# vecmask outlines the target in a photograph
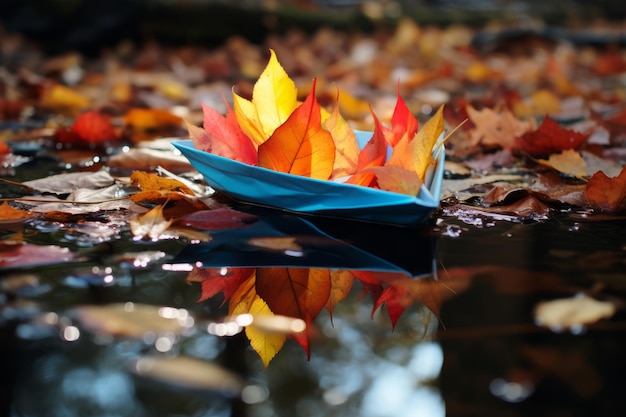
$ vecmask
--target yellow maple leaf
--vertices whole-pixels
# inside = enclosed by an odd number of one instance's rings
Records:
[[[232,296],[229,305],[229,315],[250,314],[254,316],[273,316],[273,314],[264,300],[259,297],[255,290],[256,275],[252,274],[244,283],[242,283]],[[286,336],[281,333],[276,333],[268,332],[254,326],[248,326],[245,330],[246,336],[249,340],[252,347],[260,357],[266,368],[274,357],[283,346],[286,340]]]
[[[270,58],[266,67],[260,75],[254,86],[251,101],[244,98],[233,92],[234,107],[235,113],[239,126],[253,141],[256,147],[265,142],[272,134],[276,128],[285,122],[298,105],[297,98],[297,88],[278,61],[274,51],[270,49]]]
[[[560,153],[550,155],[547,160],[541,159],[536,160],[541,164],[550,167],[564,174],[574,176],[580,178],[586,177],[588,174],[585,161],[579,152],[572,149],[568,149]]]
[[[440,137],[444,129],[443,106],[441,106],[435,114],[419,129],[414,137],[410,138],[405,134],[395,146],[392,154],[387,164],[391,166],[399,166],[416,173],[420,180],[424,181],[429,166],[432,162],[432,150]],[[414,183],[412,180],[408,183]]]

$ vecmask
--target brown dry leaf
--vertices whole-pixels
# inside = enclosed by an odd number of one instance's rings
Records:
[[[527,132],[535,129],[535,124],[532,120],[522,121],[516,118],[510,111],[506,109],[498,111],[488,108],[477,110],[469,104],[466,109],[469,117],[475,127],[470,134],[470,139],[473,145],[481,143],[484,145],[497,145],[506,148],[511,148],[515,143],[515,139]]]
[[[580,153],[572,149],[568,149],[560,153],[550,155],[548,160],[538,159],[537,162],[541,164],[552,168],[564,174],[573,176],[578,178],[582,178],[588,175],[585,162]]]

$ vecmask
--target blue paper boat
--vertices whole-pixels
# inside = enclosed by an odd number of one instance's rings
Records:
[[[217,191],[239,201],[298,213],[345,218],[356,220],[407,226],[417,226],[428,220],[439,204],[443,175],[445,152],[443,144],[437,145],[432,153],[436,162],[429,172],[425,182],[417,196],[412,196],[366,187],[287,174],[243,163],[196,149],[191,140],[172,142],[205,178],[208,184]],[[366,132],[355,132],[360,147],[364,146],[373,134]]]

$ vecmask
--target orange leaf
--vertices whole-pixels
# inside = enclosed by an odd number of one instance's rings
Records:
[[[7,222],[7,221],[11,222],[13,221],[27,219],[32,217],[27,211],[14,208],[7,203],[8,202],[4,202],[0,204],[0,222]]]
[[[443,110],[444,106],[441,106],[432,118],[428,120],[416,134],[413,138],[405,134],[393,149],[388,165],[396,165],[415,172],[421,181],[424,181],[428,167],[432,162],[432,151],[444,128]]]
[[[11,153],[11,149],[4,141],[0,140],[0,155],[3,155]]]
[[[258,293],[268,304],[273,313],[302,319],[309,325],[313,320],[326,305],[329,299],[331,286],[330,271],[326,269],[288,268],[257,268],[257,274],[256,289]]]
[[[466,108],[469,117],[475,126],[471,133],[471,138],[472,144],[476,144],[481,143],[485,145],[498,145],[504,148],[511,148],[514,144],[516,138],[533,129],[535,124],[531,121],[522,121],[518,119],[508,110],[498,111],[487,108],[481,110],[477,110],[469,104]]]
[[[173,179],[161,177],[153,173],[149,173],[141,171],[133,171],[130,177],[131,183],[144,191],[175,191],[190,195],[194,195],[193,191],[180,181]]]
[[[330,314],[332,321],[332,316],[335,306],[341,301],[347,297],[352,288],[354,281],[354,276],[350,271],[342,270],[332,270],[330,274],[331,284],[331,288],[329,298],[326,307]]]
[[[135,108],[128,111],[124,117],[125,124],[128,125],[135,127],[134,128],[146,130],[172,126],[179,126],[182,122],[181,118],[166,110],[160,109],[153,109]]]
[[[364,172],[372,172],[375,174],[377,184],[380,189],[392,192],[414,196],[416,196],[419,192],[422,182],[416,172],[396,165],[384,165],[386,166],[375,167],[371,167]]]
[[[306,99],[289,117],[286,122],[277,128],[269,139],[258,147],[259,166],[282,172],[325,180],[329,179],[333,168],[335,153],[335,147],[332,136],[321,127],[320,107],[315,98],[313,85],[311,92]]]
[[[359,149],[354,132],[346,120],[340,115],[338,103],[336,104],[329,118],[324,122],[324,126],[330,133],[334,141],[335,147],[335,159],[331,178],[340,178],[351,175],[356,171]]]
[[[265,300],[273,313],[301,319],[309,326],[313,320],[326,305],[330,297],[331,285],[330,273],[329,269],[283,268],[257,268],[256,290],[261,299]],[[310,354],[307,334],[293,335],[297,342],[304,348],[308,355]]]
[[[612,212],[626,210],[626,167],[624,167],[618,176],[611,178],[607,176],[601,171],[596,172],[588,181],[585,191],[585,197],[592,207],[599,210]]]

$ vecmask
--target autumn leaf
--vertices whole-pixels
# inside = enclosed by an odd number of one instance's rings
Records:
[[[194,268],[187,277],[187,282],[200,282],[202,290],[198,302],[204,301],[211,298],[220,293],[224,294],[224,300],[223,304],[228,301],[243,282],[249,279],[251,275],[256,271],[252,268]]]
[[[477,110],[469,104],[466,108],[469,117],[475,126],[471,133],[470,137],[472,144],[497,145],[506,149],[513,147],[516,138],[533,129],[534,125],[532,121],[522,121],[518,119],[508,110],[497,111],[489,108],[485,108],[481,110]]]
[[[356,119],[360,119],[366,116],[371,109],[369,103],[366,101],[358,98],[349,92],[345,90],[341,90],[338,99],[338,105],[341,112],[343,114],[348,118],[353,120]]]
[[[621,171],[618,176],[611,178],[601,171],[596,172],[588,181],[585,191],[585,196],[587,200],[592,207],[601,211],[614,212],[626,209],[626,166]]]
[[[294,83],[277,60],[275,52],[270,49],[270,58],[266,67],[260,75],[254,86],[251,101],[233,93],[235,115],[239,125],[243,131],[254,143],[257,148],[266,141],[281,124],[285,123],[297,106],[297,90]]]
[[[596,300],[584,294],[578,294],[572,297],[541,302],[536,305],[534,311],[535,321],[542,326],[558,330],[593,324],[603,319],[607,319],[613,316],[617,310],[616,306],[613,302]]]
[[[584,134],[568,129],[563,128],[553,119],[546,116],[541,124],[536,130],[525,133],[516,140],[516,147],[534,156],[540,156],[554,154],[569,149],[576,149],[588,139],[588,134]]]
[[[256,165],[258,160],[257,150],[252,142],[240,128],[230,106],[225,117],[210,107],[202,103],[204,119],[204,129],[195,126],[186,122],[189,133],[197,149],[252,165]]]
[[[75,258],[68,248],[51,245],[38,245],[18,242],[4,241],[0,241],[0,268],[15,267],[24,267],[49,264],[55,264],[69,261]]]
[[[252,273],[248,278],[244,280],[234,292],[230,300],[229,307],[229,315],[249,314],[260,315],[260,314],[271,315],[275,314],[270,309],[265,301],[257,294],[256,287],[256,274]],[[274,357],[282,348],[286,340],[286,336],[282,334],[264,332],[254,327],[247,327],[245,331],[246,335],[250,342],[251,347],[257,352],[266,368]]]
[[[349,124],[340,114],[337,102],[334,108],[328,119],[324,121],[323,126],[332,136],[335,146],[335,158],[331,178],[342,178],[354,174],[357,168],[357,163],[359,155],[359,149],[354,132]]]
[[[258,294],[268,305],[273,313],[301,319],[309,326],[313,320],[327,304],[330,294],[331,286],[330,271],[326,269],[290,268],[280,268],[257,268],[256,290]],[[296,340],[305,350],[309,355],[308,340],[306,335],[295,335]]]
[[[258,353],[265,367],[269,366],[269,363],[282,348],[286,340],[286,336],[281,333],[265,331],[257,326],[252,325],[245,328],[246,337],[249,339],[251,347]],[[247,313],[256,316],[266,316],[271,317],[275,315],[270,309],[265,301],[257,295],[248,309]],[[234,313],[241,313],[235,309]]]
[[[180,126],[183,120],[169,111],[164,109],[133,108],[126,113],[124,117],[124,121],[125,125],[144,130],[157,129],[169,126]]]
[[[315,86],[305,100],[289,117],[285,122],[277,128],[268,140],[258,147],[259,166],[277,171],[319,179],[325,180],[329,179],[333,169],[335,154],[335,147],[333,139],[329,132],[321,127],[320,107],[315,98]]]
[[[90,104],[89,99],[72,89],[62,85],[56,84],[50,88],[46,89],[43,94],[40,101],[41,106],[48,108],[56,109],[60,111],[64,111],[77,112],[87,108]]]
[[[342,270],[330,270],[330,279],[331,285],[330,294],[326,306],[332,321],[332,316],[336,305],[347,297],[351,290],[354,282],[354,276],[350,271]]]
[[[192,190],[180,181],[173,179],[160,177],[156,174],[142,171],[133,171],[130,177],[131,183],[144,191],[172,191],[179,192],[190,195],[194,194]]]
[[[163,213],[163,206],[157,206],[145,213],[132,218],[129,222],[131,231],[135,237],[140,239],[146,237],[155,240],[159,238],[163,232],[164,232],[168,229],[172,222],[171,220],[165,220]]]
[[[11,149],[4,141],[0,140],[0,155],[6,155],[11,153]]]
[[[356,173],[349,178],[345,183],[363,186],[372,186],[375,182],[375,173],[372,171],[368,171],[368,169],[376,166],[383,166],[387,157],[388,145],[386,137],[390,134],[390,130],[384,126],[372,111],[375,126],[374,131],[372,136],[366,144],[361,150],[358,157]]]
[[[418,129],[418,122],[417,120],[410,111],[400,94],[400,85],[398,82],[398,89],[396,105],[395,105],[391,120],[393,136],[388,137],[389,145],[395,146],[402,137],[406,135],[408,138],[413,139]]]
[[[553,154],[549,156],[548,160],[540,159],[536,160],[541,164],[552,168],[564,174],[574,176],[580,178],[587,176],[587,171],[585,162],[580,153],[572,149],[568,149],[556,154]]]
[[[392,192],[414,196],[418,194],[422,184],[422,182],[416,172],[407,169],[400,166],[392,165],[384,165],[386,166],[371,167],[363,172],[373,172],[376,177],[376,181],[379,188],[383,190]]]
[[[444,130],[443,107],[442,105],[435,114],[422,127],[412,139],[408,135],[404,135],[394,148],[391,156],[387,164],[401,167],[407,170],[415,172],[421,181],[424,181],[429,166],[432,162],[432,151],[434,147]]]
[[[386,304],[388,313],[394,327],[402,313],[414,302],[419,302],[430,310],[435,316],[439,317],[442,300],[441,287],[443,285],[432,277],[428,277],[417,279],[402,273],[382,272],[375,272],[373,275],[379,282],[388,284],[381,294],[375,301],[373,311],[377,310],[384,302]]]
[[[76,135],[79,139],[88,143],[101,143],[107,141],[117,140],[119,137],[109,117],[97,111],[88,111],[78,116],[73,124],[71,128],[71,132]]]
[[[11,206],[6,202],[2,202],[0,205],[0,223],[10,223],[27,219],[33,217],[28,211],[17,209]]]

